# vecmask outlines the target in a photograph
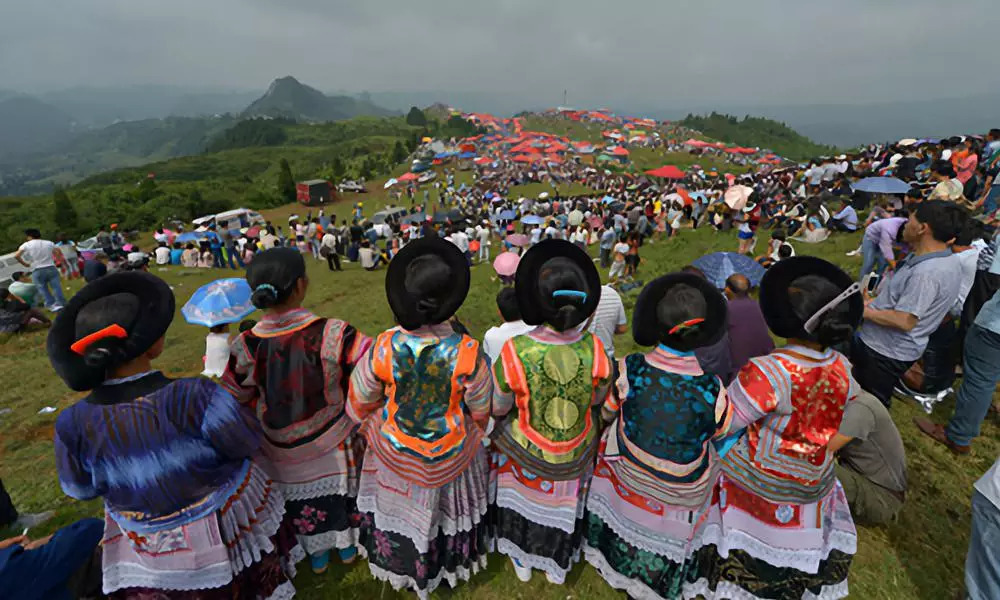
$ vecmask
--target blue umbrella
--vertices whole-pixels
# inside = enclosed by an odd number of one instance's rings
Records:
[[[725,280],[733,274],[742,274],[748,278],[752,286],[758,286],[766,270],[751,257],[733,252],[717,252],[705,255],[695,260],[692,264],[703,272],[708,280],[721,289],[725,287]]]
[[[532,225],[543,224],[545,221],[545,219],[539,216],[535,215],[528,215],[521,218],[520,222],[523,224]]]
[[[499,219],[504,220],[513,220],[517,218],[516,212],[512,210],[506,210],[501,212],[498,216]]]
[[[199,288],[182,308],[182,314],[189,323],[212,327],[223,324],[237,322],[257,310],[250,301],[252,291],[245,279],[239,278],[227,278],[214,281]]]
[[[188,242],[197,241],[206,237],[203,232],[188,232],[177,235],[174,241],[184,243]]]
[[[910,184],[897,178],[891,177],[869,177],[860,180],[852,185],[853,189],[857,191],[881,194],[903,194],[910,190],[911,186]]]
[[[607,195],[602,198],[602,203],[605,204],[609,204],[615,202],[616,200],[615,198],[609,195]]]

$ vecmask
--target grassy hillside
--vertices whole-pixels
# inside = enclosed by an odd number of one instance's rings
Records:
[[[782,156],[797,160],[801,160],[834,153],[835,148],[816,143],[782,123],[764,118],[746,116],[741,120],[734,116],[714,113],[703,116],[689,115],[678,124],[699,131],[709,138],[749,147],[758,147],[771,150]]]
[[[918,432],[909,420],[923,412],[913,405],[897,401],[891,410],[902,434],[908,458],[910,487],[905,506],[897,522],[882,528],[859,527],[859,548],[850,572],[851,597],[867,600],[950,600],[960,588],[964,558],[968,542],[971,486],[1000,452],[997,423],[988,421],[970,456],[956,457]],[[52,445],[53,425],[58,414],[37,414],[44,405],[63,410],[82,396],[68,391],[53,373],[45,355],[43,331],[19,337],[0,338],[0,373],[32,374],[28,377],[11,377],[0,392],[0,407],[12,408],[12,413],[0,417],[0,471],[17,507],[24,511],[56,509],[58,519],[47,528],[30,532],[36,537],[81,517],[101,514],[99,502],[80,503],[63,496],[56,479]],[[330,273],[321,261],[307,260],[311,285],[305,305],[321,315],[345,318],[370,335],[393,324],[384,296],[384,269],[372,274],[349,262],[342,273]],[[582,565],[573,570],[565,587],[552,586],[537,574],[529,584],[518,583],[508,561],[495,554],[489,557],[489,568],[453,592],[443,588],[431,597],[440,600],[560,600],[571,599],[618,600],[624,596],[611,590],[594,570]],[[307,600],[411,600],[412,593],[396,593],[371,578],[363,561],[349,568],[335,566],[325,576],[312,576],[304,564],[296,581],[300,598]],[[703,229],[683,232],[677,239],[642,247],[641,280],[675,270],[708,251],[736,249],[736,237]],[[186,324],[178,313],[168,335],[164,354],[156,363],[170,377],[193,375],[202,370],[205,328]],[[494,296],[500,285],[489,266],[474,266],[471,292],[458,315],[477,337],[497,321]],[[234,276],[234,271],[171,268],[153,271],[174,286],[179,308],[197,287],[216,278]],[[857,246],[859,235],[837,235],[821,245],[796,247],[801,254],[816,253],[854,272],[861,264],[843,253]],[[367,196],[348,194],[333,212],[346,212],[352,203],[364,199],[367,212],[377,210],[387,201],[378,179]],[[298,207],[291,205],[264,211],[267,217],[279,223]],[[627,335],[618,338],[618,351],[623,354],[638,350]],[[953,409],[950,400],[935,411],[935,420],[943,420]],[[537,184],[513,190],[515,194],[536,194],[545,188]],[[637,292],[623,296],[630,316]],[[460,172],[460,182],[469,175]]]
[[[392,158],[397,143],[409,148],[421,130],[407,125],[401,117],[383,118],[364,117],[338,123],[308,124],[284,123],[280,125],[285,140],[276,145],[257,146],[248,140],[248,146],[164,160],[94,175],[66,189],[77,215],[76,225],[56,226],[50,195],[0,198],[0,252],[11,251],[21,240],[24,227],[37,227],[50,236],[62,231],[74,237],[92,235],[101,223],[118,223],[126,230],[144,230],[173,219],[186,222],[195,217],[236,207],[265,208],[284,204],[277,190],[277,167],[281,159],[288,159],[295,179],[373,176],[387,173],[396,166]]]

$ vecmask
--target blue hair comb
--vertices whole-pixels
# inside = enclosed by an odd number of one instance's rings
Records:
[[[577,299],[582,303],[586,302],[588,296],[586,292],[575,290],[557,290],[552,293],[553,298],[563,297],[567,297]]]

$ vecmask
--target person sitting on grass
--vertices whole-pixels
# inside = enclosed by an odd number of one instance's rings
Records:
[[[862,390],[853,402],[848,403],[838,432],[828,444],[828,450],[837,453],[838,462],[835,466],[835,472],[844,489],[853,517],[857,522],[868,525],[883,525],[893,521],[904,503],[907,486],[907,476],[904,446],[899,432],[887,408],[872,395]]]
[[[7,287],[0,286],[0,333],[17,333],[26,331],[36,322],[44,326],[49,326],[51,322],[40,309],[31,307],[22,300],[9,292]]]
[[[79,598],[102,598],[102,573],[100,544],[104,531],[104,521],[88,517],[59,530],[54,534],[40,539],[32,540],[23,535],[0,541],[0,588],[3,592],[5,600],[75,600]]]
[[[11,276],[11,282],[8,287],[8,292],[21,300],[30,307],[38,307],[41,303],[38,288],[31,280],[30,274],[22,272],[14,272]]]

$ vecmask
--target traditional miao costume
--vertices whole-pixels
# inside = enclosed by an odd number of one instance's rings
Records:
[[[325,552],[337,548],[345,559],[353,556],[357,538],[355,503],[361,455],[353,422],[344,414],[350,371],[371,345],[371,339],[343,321],[318,317],[306,309],[295,309],[279,314],[268,313],[249,331],[243,333],[232,343],[230,360],[222,381],[224,386],[255,412],[264,430],[261,465],[282,491],[300,542],[319,568],[325,564]]]
[[[361,475],[358,505],[361,516],[361,552],[367,556],[372,575],[398,589],[411,589],[424,599],[444,581],[453,587],[486,566],[489,545],[488,514],[488,454],[483,442],[493,388],[489,365],[476,340],[456,332],[447,321],[458,308],[469,290],[469,267],[464,255],[452,244],[439,238],[425,238],[408,243],[391,262],[387,276],[389,303],[402,326],[383,332],[352,375],[348,410],[352,419],[361,423],[368,446]],[[402,286],[408,264],[426,254],[437,254],[449,264],[456,281],[450,297],[429,319],[414,315],[414,304]]]
[[[769,599],[831,599],[847,597],[847,576],[852,557],[856,551],[857,537],[844,491],[834,475],[833,454],[825,447],[839,429],[846,404],[858,394],[848,359],[830,348],[821,352],[791,344],[766,356],[752,359],[729,388],[734,431],[746,426],[746,432],[725,456],[713,504],[699,540],[698,567],[686,591],[690,597],[746,600]],[[789,283],[802,275],[817,274],[846,289],[853,283],[850,277],[828,262],[812,257],[797,257],[772,266],[761,284],[761,306],[771,331],[782,337],[804,339],[803,323],[794,316],[787,298]],[[863,306],[857,293],[850,300],[853,317],[859,322]]]
[[[575,328],[561,333],[543,326],[526,335],[518,336],[505,343],[494,369],[495,384],[494,415],[499,421],[493,435],[494,449],[491,472],[496,550],[514,560],[520,579],[530,578],[530,569],[541,569],[553,583],[561,583],[581,555],[587,494],[600,435],[600,408],[610,392],[612,366],[600,340],[587,331],[581,333]],[[599,276],[585,253],[571,243],[560,240],[548,240],[534,246],[519,263],[516,282],[519,306],[526,323],[539,326],[552,311],[552,299],[537,298],[537,276],[547,260],[556,257],[573,258],[588,278],[583,318],[592,314],[600,294]]]
[[[89,396],[61,413],[56,425],[55,450],[61,486],[67,495],[82,500],[103,497],[105,508],[105,530],[103,542],[103,592],[112,598],[206,600],[240,598],[288,599],[293,596],[294,563],[305,555],[285,520],[284,497],[271,480],[249,458],[259,451],[261,433],[258,424],[223,388],[206,379],[170,379],[155,371],[117,380],[104,380],[104,370],[86,367],[82,356],[70,348],[97,339],[90,335],[74,343],[76,314],[87,304],[107,295],[125,292],[138,296],[144,310],[136,324],[106,328],[94,335],[126,339],[123,352],[129,361],[145,353],[165,332],[175,311],[170,287],[149,273],[128,272],[110,275],[88,285],[71,300],[52,328],[47,346],[55,369],[74,390],[93,390]]]
[[[704,520],[719,473],[719,459],[713,442],[728,433],[732,414],[721,379],[703,372],[692,349],[715,343],[726,329],[726,304],[722,294],[702,278],[688,274],[670,274],[650,283],[637,300],[633,321],[635,341],[644,347],[662,342],[647,354],[632,354],[625,359],[618,386],[622,400],[620,417],[605,431],[587,505],[588,513],[586,558],[612,587],[625,591],[634,599],[680,598],[687,575],[692,569],[692,542]],[[665,293],[678,282],[700,290],[709,306],[706,318],[679,324],[660,323],[655,312]],[[605,404],[606,412],[619,412],[613,395]],[[665,343],[685,348],[678,351]]]

